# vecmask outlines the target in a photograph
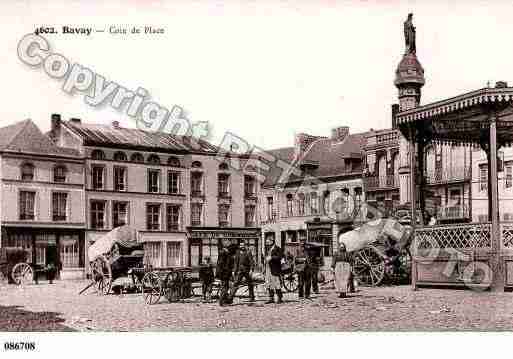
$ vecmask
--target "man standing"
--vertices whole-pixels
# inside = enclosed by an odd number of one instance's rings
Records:
[[[233,263],[233,258],[230,253],[228,248],[230,244],[230,241],[226,239],[222,239],[220,245],[217,264],[216,273],[217,278],[221,280],[219,299],[219,304],[222,306],[232,303],[229,296],[229,283],[232,275]]]
[[[254,269],[254,260],[252,254],[246,248],[245,242],[243,241],[239,244],[239,249],[236,254],[234,262],[234,284],[232,288],[230,296],[232,301],[234,297],[239,285],[245,280],[247,284],[249,292],[250,302],[255,302],[253,279],[252,281],[252,273]]]
[[[319,294],[318,281],[318,277],[320,269],[323,265],[323,259],[320,253],[323,248],[314,247],[310,247],[312,248],[307,249],[308,257],[310,258],[311,268],[311,274],[310,272],[311,277],[312,289],[315,294]]]
[[[274,238],[268,240],[268,246],[270,247],[267,253],[266,260],[266,286],[269,292],[269,299],[266,304],[274,303],[274,293],[276,292],[278,304],[282,303],[281,280],[280,282],[281,268],[281,263],[283,256],[281,248],[276,245]]]
[[[295,270],[298,275],[298,290],[299,298],[307,297],[305,299],[310,299],[311,277],[311,268],[305,246],[306,246],[305,241],[301,241],[301,244],[298,252],[294,260],[294,264]]]

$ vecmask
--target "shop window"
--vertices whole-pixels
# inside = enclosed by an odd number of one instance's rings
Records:
[[[114,228],[128,224],[128,220],[129,204],[128,202],[113,202],[112,212],[113,214],[113,226]]]
[[[26,262],[30,263],[33,261],[32,254],[33,249],[32,244],[32,235],[24,233],[18,233],[14,234],[10,234],[7,238],[7,246],[12,247],[16,247],[25,249],[26,254]]]
[[[158,170],[157,170],[152,169],[148,170],[148,192],[151,193],[159,193],[160,181],[160,171]]]
[[[19,216],[20,220],[34,220],[35,216],[35,192],[29,191],[19,191]]]
[[[104,167],[102,166],[92,166],[92,188],[95,190],[100,190],[104,189]]]
[[[156,231],[160,230],[160,204],[147,204],[146,212],[147,220],[147,230],[152,231]]]
[[[218,255],[218,240],[216,239],[212,239],[208,238],[210,239],[203,239],[201,243],[201,260],[203,260],[207,257],[210,257],[211,261],[211,263],[217,263]]]
[[[126,167],[122,167],[116,166],[114,168],[114,190],[117,191],[126,191],[127,187],[127,171]]]
[[[91,159],[96,160],[105,160],[106,158],[105,153],[101,150],[93,150],[91,154]]]
[[[167,242],[167,266],[171,266],[172,267],[176,266],[178,267],[182,265],[182,243],[178,242]]]
[[[169,171],[168,174],[168,193],[171,194],[178,194],[180,191],[180,172],[173,171]]]
[[[168,158],[168,165],[174,167],[180,167],[181,165],[179,158],[175,157],[176,156],[172,156]]]
[[[21,167],[21,180],[24,181],[33,181],[34,179],[34,174],[35,168],[33,164],[29,163],[24,163]]]
[[[148,157],[147,162],[150,164],[155,165],[159,165],[160,163],[160,158],[159,156],[155,154],[152,154]]]
[[[57,165],[59,166],[55,166],[53,172],[53,181],[58,183],[62,183],[66,182],[66,175],[67,171],[66,167],[62,165]]]
[[[91,228],[96,229],[101,229],[105,228],[105,215],[106,205],[105,201],[91,201],[91,207],[90,205],[91,215]]]
[[[59,241],[60,249],[60,261],[63,268],[75,268],[79,267],[79,239],[78,235],[65,235],[60,237]]]
[[[127,157],[125,153],[120,151],[118,151],[114,154],[113,159],[116,161],[123,161],[121,162],[127,161]]]
[[[171,232],[180,230],[181,205],[167,205],[166,212],[167,210],[167,231]]]
[[[161,265],[160,266],[161,252],[161,243],[159,242],[146,242],[144,245],[144,264],[155,268],[159,268]]]
[[[223,205],[219,205],[218,212],[218,213],[219,219],[218,217],[220,227],[228,227],[230,224],[230,206],[225,204],[221,204]]]
[[[202,204],[200,203],[192,203],[191,206],[191,226],[201,226],[202,224]]]
[[[55,192],[53,193],[52,194],[52,205],[53,221],[65,221],[67,217],[67,193]]]
[[[144,158],[142,154],[136,152],[131,155],[131,161],[137,163],[142,163],[144,162]]]

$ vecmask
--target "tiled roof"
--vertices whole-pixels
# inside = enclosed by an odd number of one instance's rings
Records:
[[[163,151],[166,152],[198,152],[217,153],[217,147],[203,140],[198,140],[188,136],[179,136],[161,132],[153,132],[136,129],[110,126],[106,125],[94,124],[76,123],[72,121],[62,122],[66,126],[82,137],[84,141],[84,145],[97,146],[142,149]]]
[[[30,119],[27,119],[6,127],[0,128],[0,151],[45,155],[75,157],[81,156],[77,150],[62,148],[57,146],[45,135],[39,129]]]
[[[294,159],[294,155],[295,151],[294,147],[283,148],[267,151],[267,153],[273,155],[282,160],[296,167],[301,163],[309,163],[317,165],[310,170],[307,175],[316,178],[322,178],[340,176],[354,175],[360,173],[361,169],[355,169],[350,173],[346,167],[344,159],[363,158],[363,149],[366,142],[364,133],[348,135],[344,140],[340,141],[324,138],[318,140],[311,144],[299,162]],[[267,174],[266,179],[262,186],[266,187],[276,185],[283,173],[283,171],[279,166],[273,165]],[[289,174],[286,178],[286,182],[293,182],[302,180],[302,176],[297,176],[293,174]]]

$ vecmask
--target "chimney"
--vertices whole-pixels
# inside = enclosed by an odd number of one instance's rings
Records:
[[[81,124],[81,119],[79,118],[70,118],[70,121],[72,124],[79,125]]]
[[[495,87],[498,88],[507,88],[508,86],[507,82],[503,81],[497,81]]]
[[[392,128],[397,128],[396,117],[396,116],[399,111],[399,104],[393,104],[391,105],[392,123]]]
[[[58,140],[60,136],[61,126],[61,115],[59,114],[52,114],[51,117],[51,129],[49,135],[50,138],[54,144],[57,144]]]
[[[117,129],[121,126],[119,126],[119,121],[112,121],[112,127],[116,129]]]
[[[333,128],[331,131],[331,139],[334,141],[340,142],[344,140],[347,136],[349,133],[349,127],[347,126],[341,126],[339,127]]]

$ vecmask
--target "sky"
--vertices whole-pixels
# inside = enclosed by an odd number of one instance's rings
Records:
[[[423,104],[477,89],[501,80],[513,83],[512,4],[502,1],[470,1],[453,4],[443,2],[299,0],[295,1],[262,0],[188,1],[16,1],[4,0],[0,5],[1,105],[0,127],[29,118],[44,131],[49,130],[51,113],[61,113],[64,119],[79,117],[85,122],[110,124],[114,120],[126,127],[135,127],[135,121],[124,112],[105,106],[98,108],[85,104],[84,93],[67,94],[62,89],[63,81],[49,77],[41,68],[30,68],[17,57],[17,46],[23,36],[41,26],[53,26],[60,31],[62,26],[84,26],[107,31],[88,36],[59,34],[47,35],[51,50],[129,89],[146,88],[153,101],[170,109],[175,105],[183,106],[191,122],[208,121],[212,129],[211,142],[219,144],[226,131],[236,134],[251,144],[267,149],[292,146],[295,133],[303,132],[328,137],[332,127],[349,126],[352,133],[391,127],[391,104],[397,103],[397,90],[393,84],[396,68],[404,51],[403,23],[409,12],[413,12],[417,35],[417,55],[425,70],[426,84],[421,95]],[[134,26],[151,26],[164,29],[164,35],[109,35],[110,26],[130,28]]]

